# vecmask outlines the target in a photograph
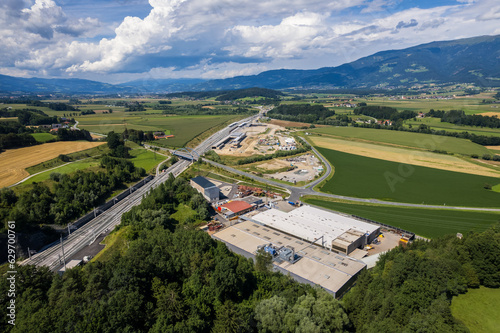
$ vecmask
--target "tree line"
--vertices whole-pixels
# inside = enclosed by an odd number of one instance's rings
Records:
[[[47,107],[55,111],[78,111],[78,108],[76,108],[66,103],[58,102],[43,102],[39,100],[32,100],[28,102],[25,103],[30,106],[43,107]]]
[[[385,106],[373,106],[363,105],[365,106],[360,106],[354,109],[354,114],[359,115],[364,115],[372,117],[378,119],[383,119],[395,121],[400,120],[405,120],[414,118],[418,115],[415,111],[405,110],[401,112],[394,108]]]
[[[386,130],[393,130],[410,132],[419,133],[430,134],[442,136],[447,136],[471,140],[473,142],[485,146],[490,146],[500,145],[500,137],[493,136],[479,135],[465,131],[461,132],[451,132],[443,130],[434,130],[429,126],[425,124],[421,124],[417,127],[404,127],[401,119],[392,125],[368,124],[364,123],[360,124],[355,122],[350,123],[353,127],[370,128]],[[340,123],[338,126],[347,126],[350,124],[344,124]]]
[[[35,227],[42,224],[55,224],[64,225],[83,215],[93,208],[103,203],[110,193],[120,187],[125,183],[138,180],[145,175],[144,169],[134,167],[133,163],[127,160],[110,157],[103,157],[100,162],[102,170],[96,172],[79,170],[72,174],[64,174],[52,173],[50,177],[54,182],[51,188],[43,183],[33,183],[33,187],[17,195],[11,188],[5,188],[0,191],[0,202],[2,222],[1,232],[5,232],[7,220],[16,220],[16,231],[20,233],[29,231],[31,227]]]
[[[324,121],[328,118],[335,115],[335,111],[327,108],[320,104],[311,105],[309,104],[282,104],[278,106],[267,112],[267,116],[271,118],[282,120],[301,122],[314,123]]]
[[[452,110],[448,111],[436,110],[432,109],[425,115],[432,117],[441,118],[441,122],[446,122],[451,123],[456,125],[473,126],[495,128],[500,128],[500,121],[497,117],[493,117],[478,115],[466,115],[464,111],[460,110]]]
[[[281,92],[276,90],[262,88],[258,88],[250,88],[230,91],[220,95],[214,100],[219,101],[234,100],[241,99],[249,97],[263,97],[267,99],[278,100],[285,94]]]

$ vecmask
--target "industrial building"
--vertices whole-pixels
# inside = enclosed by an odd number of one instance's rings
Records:
[[[203,177],[199,176],[196,177],[191,179],[190,182],[191,186],[197,190],[200,193],[209,201],[215,201],[219,200],[219,188],[214,184],[207,179]]]
[[[242,132],[233,132],[212,146],[212,149],[219,149],[223,148],[226,143],[230,142],[231,145],[236,146],[240,144],[246,137],[246,133]]]
[[[234,200],[219,206],[219,209],[224,216],[229,219],[233,218],[233,217],[241,215],[253,210],[256,206],[248,203],[248,202],[238,200]]]
[[[299,238],[250,221],[245,221],[223,229],[216,233],[212,237],[227,244],[229,248],[238,253],[251,257],[255,255],[258,249],[263,248],[275,258],[273,263],[277,269],[303,283],[314,285],[318,284],[336,297],[340,297],[355,281],[360,272],[366,268],[366,264],[356,259],[328,250]]]
[[[289,212],[284,212],[277,209],[271,209],[255,215],[250,218],[245,217],[245,219],[268,226],[314,243],[343,254],[349,255],[357,249],[362,249],[366,245],[372,242],[380,233],[380,226],[362,221],[346,216],[305,205]]]

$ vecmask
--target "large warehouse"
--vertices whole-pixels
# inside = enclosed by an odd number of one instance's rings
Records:
[[[348,255],[356,249],[361,248],[370,243],[380,234],[380,226],[360,221],[356,219],[305,205],[287,213],[276,209],[271,209],[260,213],[247,219],[256,222],[309,241],[338,252],[343,253]]]
[[[214,184],[207,179],[203,177],[199,176],[196,177],[191,179],[190,182],[191,186],[197,190],[199,192],[209,201],[214,201],[219,200],[219,188]]]

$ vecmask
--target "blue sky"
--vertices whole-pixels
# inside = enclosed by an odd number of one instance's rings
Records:
[[[203,78],[207,79],[256,74],[266,70],[285,68],[306,69],[340,65],[383,50],[404,48],[437,40],[446,40],[484,35],[500,35],[500,3],[496,0],[431,1],[365,0],[130,0],[2,0],[0,11],[0,74],[27,77],[77,77],[115,83],[139,79],[183,78]]]

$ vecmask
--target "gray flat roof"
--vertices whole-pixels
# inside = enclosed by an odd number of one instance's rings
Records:
[[[206,188],[215,187],[215,184],[214,184],[207,179],[201,176],[197,176],[197,177],[190,179],[194,182],[203,188],[206,189]]]

